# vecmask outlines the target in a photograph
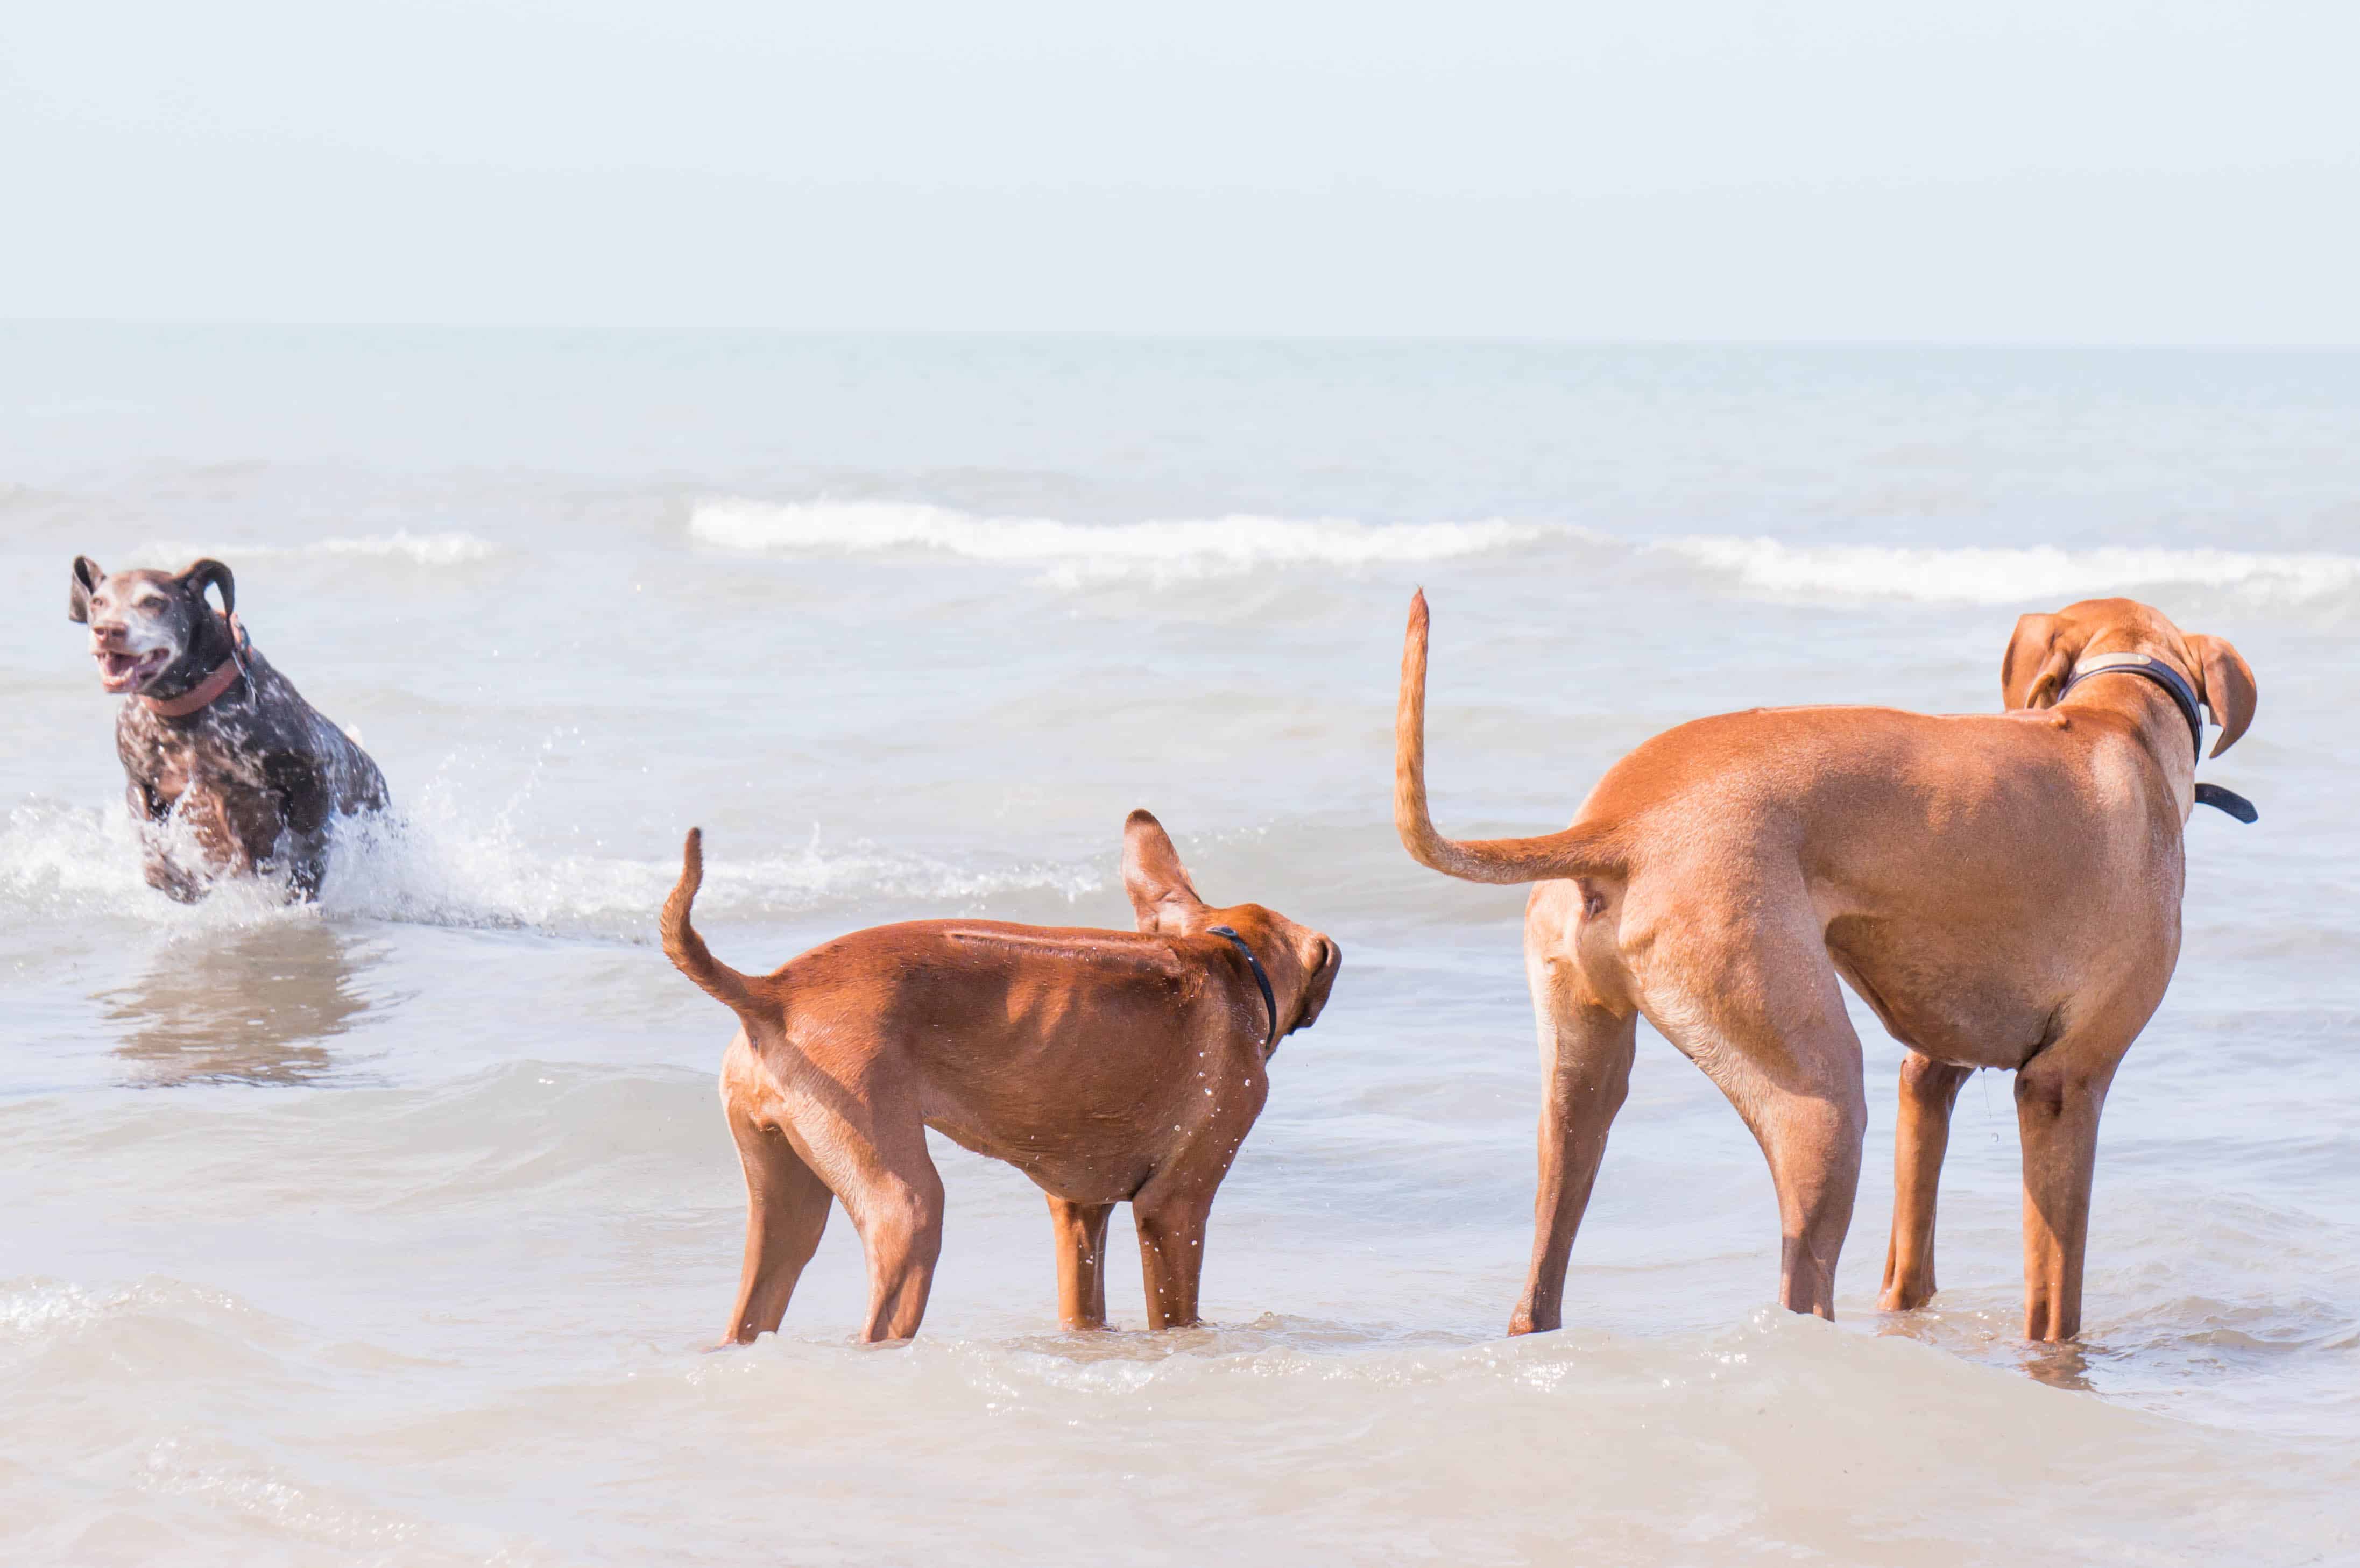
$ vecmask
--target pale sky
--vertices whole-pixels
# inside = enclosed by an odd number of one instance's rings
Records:
[[[0,318],[528,322],[833,329],[1491,334],[1591,338],[2360,343],[2360,7],[2349,4],[1641,0],[1622,4],[1097,4],[549,0],[27,0],[0,12]]]

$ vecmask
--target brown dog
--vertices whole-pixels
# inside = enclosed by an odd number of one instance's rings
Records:
[[[720,1092],[749,1187],[743,1279],[725,1340],[745,1343],[776,1328],[837,1198],[860,1233],[871,1289],[863,1341],[906,1340],[920,1328],[940,1247],[944,1190],[924,1142],[928,1126],[971,1149],[1016,1165],[1046,1192],[1056,1243],[1060,1318],[1068,1328],[1104,1327],[1103,1244],[1112,1206],[1130,1201],[1139,1236],[1151,1328],[1194,1324],[1207,1215],[1218,1187],[1267,1097],[1265,1064],[1283,1035],[1314,1023],[1335,981],[1340,953],[1330,940],[1255,904],[1207,909],[1155,818],[1140,810],[1127,819],[1123,874],[1139,932],[934,920],[868,929],[821,945],[759,978],[716,962],[689,921],[702,876],[701,833],[688,833],[683,876],[662,911],[664,950],[683,973],[737,1013],[742,1027],[725,1054]]]
[[[383,776],[359,746],[305,702],[292,684],[249,643],[235,615],[235,580],[222,561],[201,559],[178,574],[140,569],[107,574],[89,557],[77,557],[71,570],[69,619],[90,626],[90,649],[105,691],[127,696],[115,722],[118,755],[126,775],[131,809],[142,830],[146,880],[177,899],[194,902],[222,876],[284,873],[292,894],[307,900],[319,891],[336,820],[385,808],[388,798]],[[160,829],[174,819],[188,824],[205,864],[194,868],[173,860]],[[222,596],[220,614],[207,601],[209,589]]]
[[[1765,1150],[1781,1207],[1783,1303],[1826,1317],[1857,1184],[1865,1119],[1861,1051],[1837,983],[1841,974],[1911,1052],[1901,1071],[1895,1217],[1881,1306],[1913,1309],[1932,1296],[1936,1188],[1955,1094],[1974,1068],[2014,1069],[2023,1152],[2027,1337],[2058,1341],[2079,1332],[2086,1223],[2100,1111],[2114,1069],[2162,997],[2180,953],[2184,824],[2195,800],[2196,699],[2223,725],[2214,756],[2247,730],[2257,695],[2245,660],[2223,639],[2181,633],[2154,609],[2119,598],[2021,618],[2002,666],[2005,714],[1939,717],[1861,706],[1758,710],[1696,721],[1647,741],[1605,774],[1565,832],[1529,839],[1454,843],[1433,829],[1423,779],[1427,612],[1422,593],[1410,610],[1397,719],[1396,824],[1404,846],[1426,866],[1474,881],[1537,884],[1528,900],[1524,948],[1546,1073],[1534,1256],[1512,1333],[1558,1327],[1567,1260],[1625,1085],[1642,1015],[1726,1093]]]

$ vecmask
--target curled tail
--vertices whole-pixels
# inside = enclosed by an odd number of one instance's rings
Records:
[[[1429,610],[1421,589],[1413,599],[1405,635],[1396,726],[1395,822],[1404,847],[1421,864],[1449,876],[1483,883],[1511,884],[1622,872],[1621,857],[1609,845],[1605,830],[1579,824],[1561,833],[1521,839],[1459,841],[1442,837],[1431,822],[1425,780],[1425,702],[1429,631]]]
[[[684,840],[683,874],[663,906],[661,922],[662,944],[667,956],[683,975],[717,999],[744,1017],[755,1000],[748,976],[716,959],[691,923],[691,910],[703,879],[701,829],[692,828]]]

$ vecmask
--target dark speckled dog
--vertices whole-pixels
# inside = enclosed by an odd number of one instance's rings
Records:
[[[147,881],[179,900],[195,901],[222,876],[284,876],[293,894],[308,900],[319,891],[335,818],[385,808],[388,797],[381,772],[361,748],[315,709],[249,644],[235,613],[235,582],[228,566],[202,559],[178,574],[141,570],[107,574],[86,556],[73,562],[69,610],[71,620],[86,624],[104,691],[128,696],[116,723],[117,752],[128,778],[130,803],[143,828]],[[167,852],[163,827],[175,820],[185,825],[206,863],[201,869],[179,864]],[[217,587],[223,610],[214,613],[205,594]]]

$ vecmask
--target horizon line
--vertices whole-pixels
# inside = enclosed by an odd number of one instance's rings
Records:
[[[770,323],[640,322],[341,317],[284,318],[143,315],[0,316],[0,330],[83,327],[282,331],[395,331],[500,333],[574,333],[623,336],[740,336],[813,339],[1037,339],[1122,342],[1415,343],[1613,349],[1743,348],[1833,349],[2054,350],[2136,352],[2342,354],[2360,353],[2360,342],[2206,339],[2169,340],[2074,339],[1871,335],[1616,336],[1558,332],[1066,327],[817,326]]]

